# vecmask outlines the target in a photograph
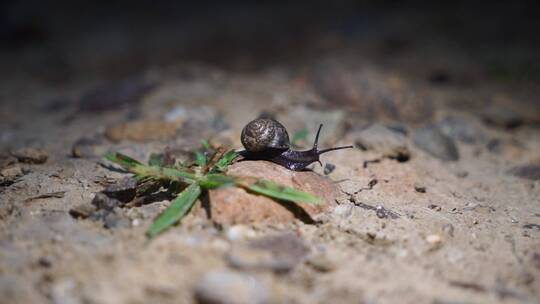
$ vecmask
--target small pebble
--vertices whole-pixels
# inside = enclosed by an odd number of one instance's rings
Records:
[[[92,213],[96,211],[96,206],[93,205],[88,203],[84,203],[77,205],[70,209],[69,212],[70,215],[75,218],[80,218],[84,219],[89,217]]]
[[[350,216],[352,214],[353,206],[349,204],[343,204],[336,206],[333,211],[334,214],[342,218],[346,218]]]
[[[226,271],[215,271],[207,274],[196,284],[195,291],[195,297],[199,303],[204,304],[261,304],[270,302],[270,293],[266,285],[256,278],[248,274]]]
[[[326,163],[324,169],[324,174],[327,175],[331,174],[334,170],[335,170],[336,166],[330,163]]]
[[[443,209],[439,206],[434,204],[430,204],[429,206],[428,204],[428,208],[436,211],[440,211]]]
[[[421,193],[426,193],[426,187],[417,183],[415,183],[414,186],[415,191]]]
[[[437,246],[441,244],[442,243],[442,239],[440,235],[434,234],[430,235],[429,234],[426,238],[426,242],[427,242],[431,245]]]
[[[307,261],[308,266],[309,265],[316,270],[320,272],[330,272],[335,270],[336,269],[336,265],[330,260],[329,260],[327,256],[321,254],[310,257]]]
[[[252,238],[256,236],[256,232],[252,229],[244,225],[234,225],[227,229],[226,234],[227,239],[231,241],[245,240],[246,239]]]

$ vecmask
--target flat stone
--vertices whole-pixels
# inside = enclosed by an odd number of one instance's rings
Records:
[[[246,304],[251,303],[256,304],[269,303],[271,298],[268,288],[259,280],[252,275],[228,271],[215,271],[207,274],[195,285],[195,297],[200,304]]]
[[[20,166],[9,166],[11,167],[7,167],[0,170],[0,175],[3,177],[11,179],[15,179],[24,175],[24,174]]]
[[[341,204],[337,206],[336,206],[333,211],[333,214],[341,218],[346,218],[352,215],[353,209],[353,205],[349,204]]]
[[[455,114],[453,115],[449,115],[439,122],[437,124],[440,130],[445,134],[455,140],[458,140],[470,144],[482,142],[486,142],[486,136],[481,130],[479,124],[474,120],[472,118],[460,115]]]
[[[333,261],[331,260],[325,255],[321,254],[317,254],[308,258],[307,263],[310,266],[314,269],[320,272],[329,272],[334,271],[337,267]]]
[[[2,159],[0,166],[0,186],[8,186],[14,183],[21,177],[25,174],[24,173],[21,167],[14,164],[18,161],[15,158],[7,157]]]
[[[335,198],[339,195],[339,188],[329,179],[310,171],[295,172],[267,161],[243,161],[234,164],[228,169],[228,174],[237,176],[252,177],[270,180],[279,184],[292,187],[319,196],[324,202],[317,204],[279,202],[265,196],[249,193],[243,189],[231,187],[209,190],[210,203],[206,208],[212,220],[221,224],[243,224],[255,222],[282,223],[299,219],[305,222],[313,222],[312,217],[336,206]]]
[[[405,136],[383,125],[377,124],[373,124],[367,128],[350,134],[354,139],[357,145],[364,150],[373,150],[380,153],[385,157],[401,160],[408,160],[410,157],[410,152],[407,146],[407,141]]]
[[[251,240],[243,244],[236,244],[227,255],[227,260],[232,267],[245,270],[270,270],[276,272],[287,272],[291,270],[298,264],[303,261],[309,250],[304,244],[302,239],[291,233],[284,233],[286,234],[273,235]]]
[[[441,160],[446,161],[457,161],[459,158],[459,153],[453,139],[441,132],[435,125],[429,125],[424,127],[417,129],[414,136],[414,142],[416,146],[433,156]]]
[[[12,151],[11,154],[18,159],[19,162],[31,164],[42,164],[46,162],[48,158],[48,156],[47,152],[43,150],[38,148],[34,148],[26,147],[27,148],[22,148]]]
[[[505,128],[509,129],[517,127],[524,123],[524,118],[514,110],[507,106],[489,106],[482,110],[481,116],[486,123],[498,127]]]

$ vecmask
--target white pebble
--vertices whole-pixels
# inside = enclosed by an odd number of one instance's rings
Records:
[[[436,234],[431,234],[433,235],[429,235],[426,237],[426,241],[431,244],[434,245],[440,244],[442,241],[442,240],[441,236]]]
[[[255,237],[256,236],[256,232],[252,229],[244,225],[235,225],[226,230],[226,236],[228,240],[233,241],[243,240]]]
[[[228,271],[215,271],[205,275],[202,280],[197,283],[195,290],[195,296],[200,303],[228,304],[269,303],[270,301],[269,291],[266,286],[256,278],[250,275],[246,274]]]
[[[352,213],[353,208],[352,207],[350,204],[343,204],[336,206],[333,211],[333,213],[337,216],[344,218],[345,218],[349,217]]]

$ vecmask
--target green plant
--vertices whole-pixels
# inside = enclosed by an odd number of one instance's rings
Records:
[[[195,164],[190,166],[183,164],[166,165],[162,156],[152,155],[146,165],[130,157],[120,153],[109,153],[105,155],[106,159],[120,166],[132,174],[141,184],[151,182],[160,182],[176,195],[167,209],[157,217],[146,233],[149,238],[154,237],[180,221],[189,211],[200,196],[204,194],[207,190],[222,187],[233,186],[240,187],[250,192],[267,196],[274,199],[295,202],[300,202],[317,204],[321,202],[320,198],[308,193],[297,190],[293,188],[277,184],[271,181],[249,177],[230,176],[225,173],[228,166],[232,164],[239,155],[232,150],[226,152],[222,148],[217,150],[212,157],[208,157],[208,153],[196,152]],[[208,143],[203,141],[203,149],[208,150]]]

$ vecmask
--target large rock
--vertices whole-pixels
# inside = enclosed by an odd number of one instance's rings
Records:
[[[337,186],[327,178],[310,171],[296,172],[266,161],[243,161],[234,164],[229,169],[228,174],[238,176],[247,176],[270,180],[285,186],[290,186],[316,195],[323,199],[323,203],[317,204],[278,202],[265,196],[248,193],[243,189],[232,187],[216,189],[209,192],[209,205],[205,206],[211,218],[216,222],[223,224],[230,224],[260,222],[284,223],[299,219],[305,222],[312,222],[314,216],[336,205],[335,199],[339,193]]]

